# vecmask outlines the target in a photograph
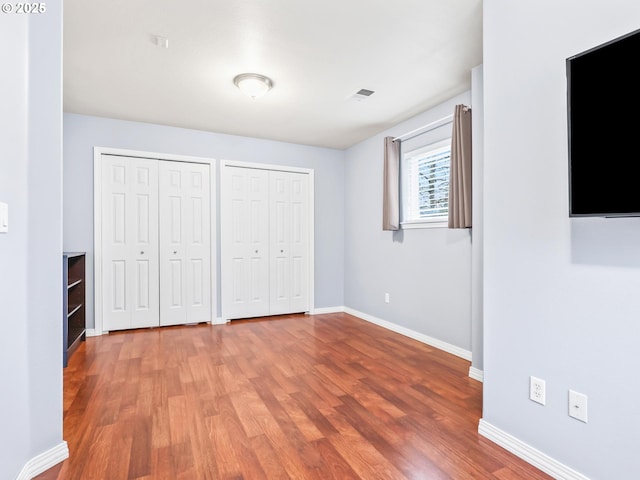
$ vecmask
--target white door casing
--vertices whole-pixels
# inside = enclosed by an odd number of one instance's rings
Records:
[[[210,210],[209,165],[181,162],[159,161],[160,247],[160,326],[210,321],[211,317],[211,305]]]

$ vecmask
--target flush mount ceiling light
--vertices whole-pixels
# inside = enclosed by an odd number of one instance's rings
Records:
[[[246,95],[254,99],[255,99],[263,95],[273,87],[273,83],[271,79],[265,76],[253,73],[244,73],[236,76],[233,81],[236,86]]]

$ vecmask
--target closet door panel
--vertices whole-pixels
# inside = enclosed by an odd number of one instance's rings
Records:
[[[183,244],[183,232],[184,228],[183,215],[183,198],[184,176],[181,162],[159,161],[159,198],[161,217],[159,226],[160,234],[160,324],[164,326],[186,323],[187,312],[185,306],[185,273],[184,262],[185,250]]]
[[[290,229],[291,238],[290,242],[291,276],[290,305],[291,311],[296,312],[308,311],[310,307],[309,302],[309,246],[310,240],[309,235],[310,231],[309,226],[309,176],[304,174],[292,174],[291,181],[290,210],[291,214]]]
[[[186,267],[188,323],[212,321],[211,304],[211,246],[210,177],[210,169],[209,165],[187,163],[185,167],[187,178],[187,184],[186,193],[188,197],[186,204],[185,218]]]
[[[223,318],[230,319],[309,311],[309,197],[309,174],[228,165],[223,167],[221,181],[222,286]]]
[[[127,230],[127,202],[129,193],[127,165],[109,156],[103,162],[103,176],[105,182],[102,195],[103,221],[106,227],[102,231],[102,267],[105,277],[104,287],[102,292],[104,309],[104,330],[108,331],[130,327],[132,315],[131,309],[127,307],[128,298],[127,291],[127,265],[130,255],[126,236]]]
[[[221,181],[221,230],[223,249],[221,286],[223,303],[223,316],[227,319],[269,315],[268,213],[268,173],[264,170],[226,166],[222,168]]]
[[[290,249],[291,239],[291,172],[269,172],[270,186],[269,194],[270,216],[270,314],[274,315],[290,312],[291,268],[291,253]]]
[[[145,159],[137,159],[133,166],[134,172],[135,191],[134,210],[131,220],[130,230],[135,238],[135,267],[132,273],[135,277],[133,283],[133,290],[134,312],[132,322],[133,328],[158,326],[158,298],[159,294],[158,283],[159,268],[157,263],[158,253],[158,170],[156,161]]]
[[[160,228],[160,325],[171,325],[209,321],[211,317],[210,198],[209,165],[182,162],[160,161]]]
[[[157,164],[152,160],[115,156],[102,156],[102,173],[102,271],[104,276],[102,296],[104,331],[154,326],[158,326],[158,279],[157,256],[158,252],[157,221],[158,212],[157,207]]]
[[[271,273],[270,277],[271,301],[271,313],[276,314],[308,311],[308,245],[309,241],[308,212],[308,175],[299,173],[274,171],[270,172],[271,238]]]

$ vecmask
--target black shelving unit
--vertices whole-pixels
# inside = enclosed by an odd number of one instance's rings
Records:
[[[85,301],[86,297],[85,284],[85,252],[63,252],[63,330],[64,334],[63,353],[63,367],[67,366],[69,357],[86,337],[86,329],[85,325],[86,315],[85,311],[86,309]]]

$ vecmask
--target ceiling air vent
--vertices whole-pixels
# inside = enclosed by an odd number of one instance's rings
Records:
[[[361,101],[366,99],[376,92],[366,89],[361,89],[354,93],[351,97],[351,98],[357,101]]]

